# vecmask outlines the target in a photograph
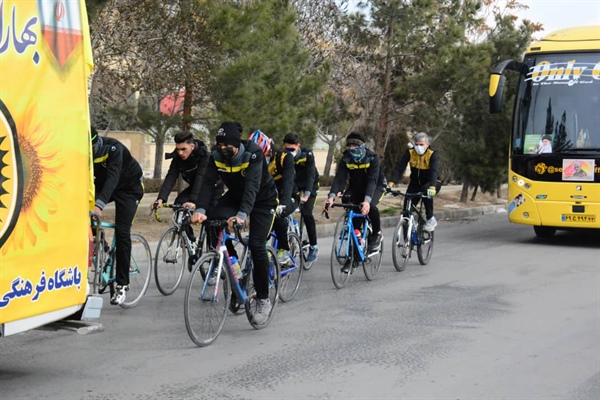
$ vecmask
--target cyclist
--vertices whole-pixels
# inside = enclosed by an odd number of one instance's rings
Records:
[[[115,201],[116,270],[116,290],[109,302],[114,305],[120,305],[126,298],[126,293],[129,289],[129,276],[131,253],[131,228],[139,203],[144,193],[142,183],[142,177],[143,173],[140,165],[132,156],[129,150],[120,142],[114,138],[100,137],[97,130],[92,125],[91,132],[95,187],[95,213],[102,217],[102,211],[109,202]]]
[[[423,229],[430,232],[434,230],[437,224],[434,214],[433,198],[442,186],[438,180],[438,155],[434,150],[430,148],[430,137],[424,132],[416,133],[413,139],[414,143],[413,148],[408,148],[398,163],[392,175],[392,181],[387,184],[391,187],[401,179],[408,164],[410,164],[411,169],[410,180],[407,190],[408,193],[416,193],[420,192],[427,193],[428,198],[423,198],[426,212],[426,223]],[[419,197],[412,201],[415,206],[418,204]]]
[[[192,209],[196,208],[197,199],[200,195],[201,186],[209,159],[209,154],[203,142],[194,138],[191,132],[187,131],[181,131],[174,135],[175,145],[175,149],[172,153],[166,154],[166,159],[171,159],[171,163],[160,190],[157,199],[151,207],[151,209],[158,208],[167,200],[179,176],[186,182],[189,186],[178,194],[175,200],[175,204],[181,204],[185,207]],[[215,205],[223,192],[223,183],[219,180],[215,185],[212,199],[209,207]],[[191,241],[195,242],[193,228],[188,224],[188,235]],[[198,253],[190,256],[190,267],[194,264],[198,257]]]
[[[283,149],[292,154],[294,158],[296,177],[296,184],[299,194],[295,199],[304,205],[301,210],[309,241],[310,247],[307,257],[307,262],[312,262],[316,261],[318,254],[318,249],[315,218],[314,220],[313,211],[319,185],[319,175],[316,167],[314,155],[312,151],[306,148],[302,148],[300,140],[296,134],[288,133],[283,140]]]
[[[197,207],[192,217],[192,223],[203,223],[207,218],[207,210],[218,179],[222,179],[228,190],[219,200],[217,205],[209,211],[209,218],[214,219],[227,219],[231,227],[234,223],[243,224],[250,215],[251,220],[248,245],[251,252],[254,266],[254,280],[258,305],[258,309],[253,321],[258,324],[264,324],[268,319],[272,306],[268,298],[269,286],[269,262],[266,250],[266,241],[270,233],[277,204],[277,190],[274,182],[268,171],[261,148],[250,140],[241,140],[242,126],[236,122],[223,122],[215,135],[216,145],[210,156]],[[230,255],[235,254],[231,245],[229,251]]]
[[[289,253],[289,246],[287,235],[288,222],[286,217],[292,213],[296,207],[296,202],[292,196],[295,183],[295,170],[293,157],[285,151],[275,149],[273,141],[265,134],[259,130],[257,130],[249,136],[249,140],[257,144],[263,151],[268,166],[268,170],[275,182],[278,192],[279,203],[273,225],[273,229],[277,236],[277,257],[280,265],[285,266],[291,263],[291,259]]]
[[[380,169],[379,158],[377,154],[366,148],[365,139],[361,133],[351,132],[346,139],[346,150],[337,166],[335,177],[327,200],[324,205],[324,210],[330,207],[338,193],[342,191],[349,177],[348,185],[343,194],[343,202],[361,203],[361,212],[364,216],[368,215],[373,229],[368,241],[369,245],[367,252],[371,254],[380,248],[382,238],[380,216],[377,205],[383,195],[385,183],[385,179]],[[349,272],[349,265],[344,265],[343,272]]]

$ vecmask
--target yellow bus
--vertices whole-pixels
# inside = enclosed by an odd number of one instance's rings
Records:
[[[0,8],[0,336],[10,336],[66,319],[93,320],[99,318],[103,298],[92,295],[88,279],[88,269],[91,265],[90,197],[93,193],[87,78],[93,67],[87,18],[84,0],[1,0]]]
[[[530,45],[527,50],[522,61],[507,60],[496,66],[491,75],[489,89],[491,113],[500,113],[505,82],[504,70],[513,70],[519,74],[519,82],[513,110],[513,120],[510,144],[508,180],[508,217],[511,222],[533,226],[536,234],[541,237],[553,236],[557,229],[585,228],[600,229],[600,26],[585,26],[557,31]]]

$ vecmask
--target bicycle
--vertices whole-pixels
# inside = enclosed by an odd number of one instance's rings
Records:
[[[423,201],[421,201],[418,209],[413,203],[413,199],[419,197],[428,198],[426,194],[421,192],[408,194],[388,188],[387,192],[395,196],[403,196],[406,200],[399,220],[395,228],[392,241],[392,258],[395,269],[400,272],[404,270],[415,246],[416,246],[418,259],[421,265],[425,265],[429,262],[432,255],[434,240],[434,232],[429,232],[424,229],[426,222],[423,211]]]
[[[337,204],[333,203],[330,207],[343,207],[345,211],[338,220],[335,228],[330,261],[332,279],[336,288],[340,289],[344,287],[349,277],[358,266],[359,263],[362,263],[365,276],[369,281],[373,280],[379,271],[381,263],[381,257],[383,249],[383,237],[379,248],[368,254],[367,255],[368,244],[372,229],[370,221],[368,217],[360,213],[361,205],[347,203]],[[354,218],[362,218],[363,222],[360,229],[354,227]],[[325,214],[328,219],[329,217],[326,209]]]
[[[304,256],[302,252],[302,247],[300,239],[296,231],[297,223],[296,225],[292,216],[288,215],[286,218],[288,222],[288,229],[287,236],[289,247],[290,263],[284,265],[280,265],[280,281],[279,298],[284,302],[289,302],[294,298],[299,288],[301,282],[303,270]],[[271,231],[270,235],[272,248],[277,249],[278,245],[278,240],[275,232]]]
[[[102,222],[97,214],[93,214],[91,224],[94,235],[93,268],[93,287],[94,293],[103,294],[108,287],[111,298],[115,294],[116,273],[116,235],[113,234],[111,243],[109,246],[106,234],[105,229],[115,229],[115,223]],[[149,245],[143,236],[136,233],[131,233],[131,240],[132,244],[131,251],[131,258],[129,276],[129,289],[125,301],[119,305],[123,308],[131,308],[136,306],[147,291],[149,284],[152,271],[152,256]]]
[[[165,296],[170,295],[176,291],[182,281],[184,270],[184,266],[188,263],[188,270],[192,271],[193,263],[199,259],[206,241],[206,234],[202,227],[197,241],[189,236],[188,230],[191,225],[191,218],[193,210],[186,208],[179,204],[162,204],[160,208],[170,208],[174,210],[172,216],[173,226],[166,230],[161,237],[158,243],[154,260],[154,266],[155,280],[158,290]],[[154,206],[152,211],[157,221],[161,221],[158,211],[158,207]]]
[[[273,317],[277,304],[277,299],[279,294],[280,268],[274,250],[267,245],[267,253],[269,261],[269,297],[272,307],[267,320],[261,324],[257,324],[253,318],[258,306],[253,280],[253,263],[247,247],[247,238],[241,238],[240,225],[234,225],[235,236],[228,233],[226,220],[205,221],[211,234],[218,230],[217,246],[204,254],[195,265],[187,283],[184,306],[184,315],[187,332],[194,343],[200,347],[208,346],[218,337],[224,325],[228,309],[233,304],[243,304],[250,324],[256,329],[261,329],[267,326]],[[231,263],[225,242],[229,240],[240,243],[245,247],[241,260],[241,276],[239,280]]]

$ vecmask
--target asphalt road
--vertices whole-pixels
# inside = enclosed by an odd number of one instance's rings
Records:
[[[320,259],[305,275],[296,300],[280,306],[270,326],[257,332],[248,324],[245,315],[229,315],[221,336],[210,347],[196,348],[186,334],[183,318],[183,287],[170,297],[162,297],[153,284],[138,308],[126,310],[106,304],[102,317],[104,332],[83,336],[70,332],[33,332],[0,340],[0,399],[443,399],[555,399],[598,400],[600,396],[600,236],[596,233],[560,232],[550,242],[536,239],[531,228],[507,223],[505,214],[493,214],[455,222],[441,221],[438,226],[433,257],[429,265],[421,267],[414,257],[404,273],[395,272],[388,250],[384,256],[381,272],[373,282],[367,282],[360,269],[353,274],[346,289],[335,289],[330,278],[328,250],[332,239],[322,239]],[[385,243],[389,251],[391,228],[387,228]]]

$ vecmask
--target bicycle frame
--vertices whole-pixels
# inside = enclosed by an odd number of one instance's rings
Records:
[[[110,246],[107,242],[104,229],[115,229],[115,224],[112,222],[108,222],[92,220],[92,229],[96,229],[96,238],[94,244],[94,251],[93,260],[95,268],[94,274],[93,289],[95,294],[102,294],[108,285],[112,296],[113,290],[112,286],[116,281],[116,267],[115,263],[116,259],[116,235],[113,234]],[[133,268],[130,267],[129,274],[130,276],[139,274],[141,270],[138,263],[139,260],[134,257],[132,257]],[[100,246],[107,246],[102,250],[109,256],[104,260],[99,260],[98,257]]]
[[[104,230],[106,228],[115,230],[114,223],[92,221],[92,229],[96,231],[95,235],[96,239],[94,245],[94,263],[95,267],[94,280],[94,292],[99,294],[99,286],[106,286],[115,280],[114,273],[115,252],[116,246],[116,236],[113,235],[110,245],[108,244]],[[107,246],[102,250],[109,256],[104,260],[99,260],[98,257],[100,246]]]
[[[247,253],[247,243],[240,238],[240,232],[238,227],[235,228],[237,237],[227,233],[225,226],[220,230],[216,248],[219,256],[219,260],[216,266],[212,264],[207,273],[207,277],[214,276],[220,276],[225,265],[226,271],[232,283],[232,287],[236,295],[239,302],[243,304],[247,302],[248,298],[246,291],[242,286],[237,278],[236,274],[229,260],[229,254],[225,244],[227,240],[239,241],[244,246],[243,265],[246,265]],[[215,283],[214,295],[211,301],[215,301],[218,297],[220,280],[218,278]],[[201,295],[203,299],[209,284],[209,279],[205,280]],[[244,275],[248,273],[246,266],[242,271],[244,271]]]
[[[423,202],[421,200],[420,205],[418,210],[413,204],[412,199],[417,196],[421,196],[420,192],[419,194],[413,194],[415,195],[407,194],[405,195],[406,201],[406,207],[402,213],[402,218],[408,219],[407,236],[409,235],[412,245],[419,245],[419,238],[417,233],[416,224],[419,223],[424,223],[424,220],[421,213],[422,213]],[[417,221],[415,221],[415,212],[417,215]]]
[[[369,222],[368,217],[360,213],[355,212],[351,207],[357,207],[360,205],[342,204],[337,207],[347,207],[346,214],[346,220],[345,225],[348,229],[350,237],[349,241],[344,237],[341,238],[339,247],[336,250],[336,255],[341,254],[342,246],[346,246],[346,254],[349,254],[350,248],[350,240],[354,242],[357,253],[361,262],[366,260],[366,255],[361,244],[366,242],[368,231]],[[356,227],[354,226],[353,219],[355,218],[363,218],[361,239],[356,235],[355,231]],[[332,207],[337,205],[333,204]]]
[[[297,261],[290,252],[289,256],[292,261],[293,265],[293,266],[284,270],[282,268],[280,275],[284,276],[294,271],[298,268],[298,263]],[[270,232],[270,236],[272,239],[272,247],[277,250],[278,243],[278,239],[276,233],[273,231]],[[294,228],[288,225],[288,232],[295,232]],[[289,217],[285,217],[288,219],[288,223],[290,223],[294,220],[290,220],[291,216],[287,216]]]

